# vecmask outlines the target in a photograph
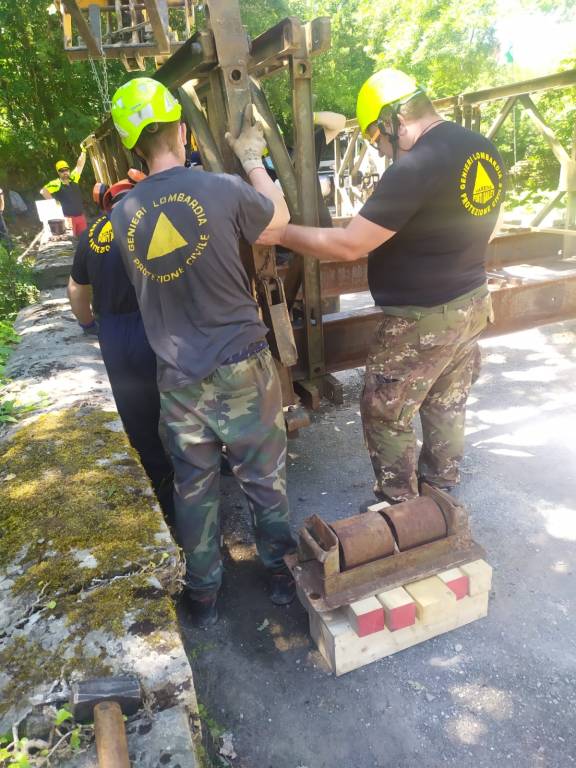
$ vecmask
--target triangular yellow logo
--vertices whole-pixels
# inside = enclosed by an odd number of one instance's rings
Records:
[[[188,244],[164,213],[160,213],[149,246],[147,256],[147,260],[151,260],[162,257]]]
[[[484,167],[481,161],[478,161],[476,175],[472,197],[474,202],[481,205],[485,204],[495,195],[495,187]]]
[[[113,239],[113,234],[111,222],[108,221],[102,228],[98,236],[98,243],[110,243]]]

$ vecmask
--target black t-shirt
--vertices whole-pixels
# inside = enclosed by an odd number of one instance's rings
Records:
[[[486,279],[484,263],[486,246],[496,223],[503,193],[503,162],[495,146],[486,138],[451,122],[444,122],[434,127],[420,138],[412,149],[386,170],[373,194],[360,211],[360,216],[397,233],[368,255],[368,284],[376,304],[382,306],[433,306],[447,302],[482,285]]]
[[[273,218],[274,204],[237,176],[173,167],[150,176],[136,185],[114,208],[111,217],[127,271],[135,288],[148,339],[158,358],[158,383],[161,391],[175,389],[207,377],[228,358],[253,342],[265,338],[268,330],[261,319],[240,254],[239,241],[241,236],[250,243],[254,242]]]
[[[70,217],[75,216],[79,216],[84,214],[84,209],[81,191],[79,186],[76,182],[72,181],[68,184],[61,184],[60,189],[51,193],[54,198],[57,199],[62,207],[63,214]]]
[[[107,215],[103,215],[80,235],[72,266],[71,275],[75,282],[82,285],[91,285],[93,290],[92,306],[97,315],[115,314],[123,314],[139,310],[134,289],[127,275],[118,246],[114,240],[112,225]]]

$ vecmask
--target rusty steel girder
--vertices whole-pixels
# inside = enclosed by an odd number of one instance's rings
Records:
[[[558,254],[565,249],[566,236],[570,240],[569,253],[563,254],[566,259],[576,253],[576,232],[571,234],[561,230],[551,230],[535,231],[523,229],[518,231],[510,231],[495,238],[488,247],[486,257],[486,268],[488,272],[519,264],[531,264],[544,266],[549,262],[558,259]],[[346,294],[368,291],[367,266],[368,258],[364,256],[354,261],[320,261],[320,270],[321,290],[323,298],[339,296]],[[284,276],[288,268],[284,266],[278,268],[279,275]]]
[[[488,325],[482,336],[486,338],[562,321],[576,317],[576,271],[566,271],[563,276],[552,279],[532,279],[511,278],[505,275],[493,278],[489,281],[495,318],[494,323]],[[324,339],[326,358],[326,370],[332,373],[364,365],[369,345],[383,312],[377,307],[363,309],[329,315],[324,320]],[[305,371],[297,367],[293,371],[293,379],[305,378]],[[301,328],[294,327],[297,349],[301,344]]]

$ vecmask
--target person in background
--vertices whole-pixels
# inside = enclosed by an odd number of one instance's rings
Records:
[[[87,223],[79,181],[86,162],[86,149],[81,144],[81,152],[77,160],[75,168],[71,171],[68,163],[63,160],[57,161],[55,165],[58,174],[58,178],[51,180],[40,190],[40,194],[46,199],[55,199],[60,203],[64,216],[71,220],[73,236],[77,237],[86,229]]]
[[[315,128],[314,133],[316,168],[317,174],[319,173],[322,160],[324,154],[327,146],[333,142],[346,125],[346,117],[342,114],[330,111],[320,111],[313,114],[313,119]],[[322,189],[321,177],[318,174],[318,202],[319,226],[324,227],[332,227],[332,219],[325,200],[325,196]]]
[[[5,201],[3,191],[4,190],[0,189],[0,245],[4,245],[10,254],[13,248],[13,244],[8,231],[4,218]]]
[[[135,294],[124,267],[110,221],[111,208],[134,186],[134,179],[143,178],[141,172],[130,169],[129,174],[132,178],[125,179],[109,187],[98,182],[94,188],[94,200],[104,212],[81,234],[77,247],[68,284],[68,295],[73,313],[86,334],[97,336],[119,414],[130,442],[139,455],[143,466],[169,523],[173,523],[173,470],[159,434],[160,399],[156,379],[156,357],[148,342]]]

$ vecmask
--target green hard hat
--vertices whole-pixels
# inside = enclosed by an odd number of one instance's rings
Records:
[[[362,86],[359,92],[357,100],[357,117],[361,133],[365,134],[368,126],[377,121],[383,107],[406,100],[410,97],[421,91],[414,78],[398,70],[387,68],[374,73]]]
[[[138,140],[143,129],[149,124],[171,122],[179,120],[181,115],[181,106],[164,85],[154,79],[146,77],[139,77],[131,80],[118,88],[112,97],[111,113],[114,124],[124,146],[131,150]]]

